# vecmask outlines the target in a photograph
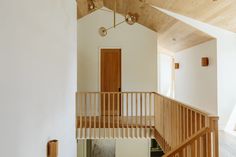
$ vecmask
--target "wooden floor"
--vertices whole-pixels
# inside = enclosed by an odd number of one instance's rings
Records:
[[[222,131],[221,133],[220,131],[220,157],[236,157],[236,136],[234,136],[228,133]]]

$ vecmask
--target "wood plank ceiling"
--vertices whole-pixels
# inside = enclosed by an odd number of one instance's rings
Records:
[[[88,6],[89,0],[77,0],[77,18],[79,19],[93,12],[94,11],[89,11]],[[103,0],[98,0],[94,1],[95,6],[98,8],[100,8],[104,6],[103,4]]]
[[[125,16],[129,12],[134,13],[138,13],[139,17],[138,19],[138,23],[145,26],[150,29],[158,33],[158,41],[160,46],[170,51],[175,52],[194,46],[209,40],[213,39],[212,37],[186,24],[178,20],[159,11],[147,5],[143,5],[139,0],[117,0],[117,4],[116,8],[117,12]],[[78,19],[90,13],[88,10],[88,5],[87,0],[78,0]],[[96,0],[97,6],[100,7],[104,6],[114,11],[114,0]],[[158,4],[155,2],[160,0],[154,0],[149,2],[156,5]]]
[[[173,12],[177,13],[208,23],[228,30],[234,32],[236,32],[236,15],[235,17],[236,9],[236,0],[146,0],[147,3],[154,5],[161,8],[169,10]]]

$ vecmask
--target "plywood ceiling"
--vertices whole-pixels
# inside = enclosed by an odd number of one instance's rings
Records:
[[[161,8],[169,10],[173,12],[181,14],[201,21],[220,27],[229,30],[233,32],[236,32],[236,0],[146,0],[146,3],[147,2]]]
[[[88,6],[88,4],[89,0],[77,0],[77,18],[79,19],[93,12],[94,11],[89,11]],[[98,0],[94,1],[96,7],[99,8],[103,7],[104,6],[103,4],[103,0]]]
[[[184,23],[153,8],[147,5],[143,5],[139,0],[117,0],[117,4],[116,8],[117,12],[125,16],[129,12],[134,13],[138,13],[139,17],[138,19],[138,23],[158,33],[158,39],[160,46],[170,51],[175,52],[191,47],[209,40],[213,39],[212,37]],[[78,18],[80,18],[88,14],[89,14],[87,4],[87,0],[78,0]],[[96,3],[99,3],[101,8],[102,5],[114,11],[114,0],[103,0],[103,4],[101,0],[96,0]]]

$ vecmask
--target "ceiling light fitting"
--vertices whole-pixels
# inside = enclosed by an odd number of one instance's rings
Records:
[[[114,24],[113,26],[106,29],[105,27],[100,27],[99,30],[99,34],[103,37],[107,35],[108,30],[109,30],[118,26],[119,25],[120,25],[125,22],[130,25],[132,25],[137,22],[138,18],[138,14],[135,14],[129,13],[125,16],[125,20],[118,23],[115,22],[115,20],[114,20]],[[115,19],[115,16],[114,17]]]
[[[93,11],[97,9],[95,4],[94,1],[95,0],[89,0],[88,3],[88,11]]]
[[[103,37],[107,35],[108,30],[109,30],[116,27],[117,26],[125,22],[130,25],[132,25],[137,22],[138,16],[138,14],[135,14],[129,13],[125,16],[125,20],[118,23],[116,23],[116,12],[117,4],[117,0],[115,0],[114,5],[114,12],[113,10],[114,15],[113,22],[113,26],[108,28],[102,27],[100,27],[98,33],[99,31],[99,34]],[[93,0],[88,0],[88,11],[94,11],[99,9],[99,8],[96,7],[95,2],[97,1]],[[112,11],[106,9],[100,8],[100,11],[101,10],[105,11],[112,12]],[[142,1],[143,3],[147,2],[144,0],[139,0]]]
[[[106,9],[102,8],[98,8],[96,5],[96,0],[87,0],[88,6],[88,11],[91,12],[96,10],[100,10],[108,12],[113,12],[113,11]]]

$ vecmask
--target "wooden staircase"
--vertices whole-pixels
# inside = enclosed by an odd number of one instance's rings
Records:
[[[205,112],[185,104],[153,92],[107,92],[103,93],[97,92],[84,92],[82,93],[77,93],[77,135],[78,139],[102,139],[106,138],[110,139],[115,138],[151,138],[155,137],[165,154],[164,157],[219,157],[218,138],[218,116],[213,116]]]

